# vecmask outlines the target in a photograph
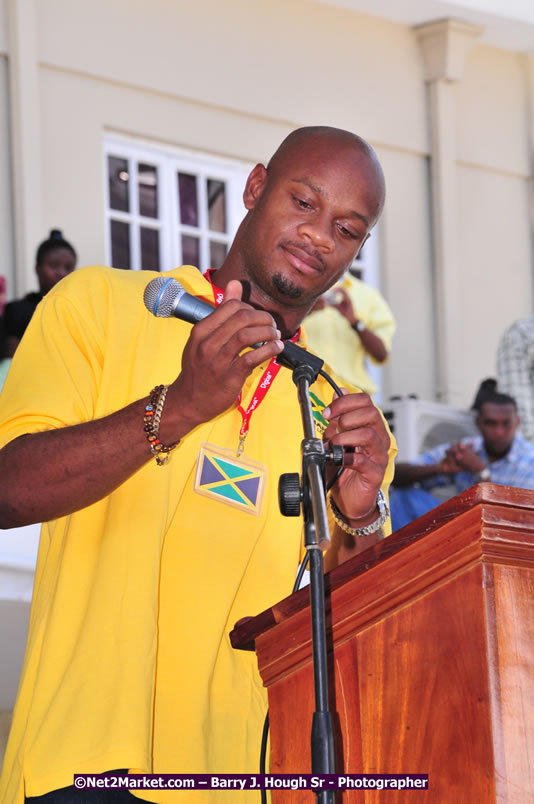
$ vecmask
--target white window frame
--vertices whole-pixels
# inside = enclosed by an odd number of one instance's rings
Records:
[[[372,231],[371,236],[368,238],[357,257],[352,263],[352,267],[358,269],[361,273],[361,279],[369,286],[379,289],[379,260],[378,237],[378,225]]]
[[[160,233],[159,242],[160,271],[170,270],[182,264],[181,234],[188,234],[200,238],[200,250],[201,264],[204,268],[209,264],[209,240],[230,244],[245,213],[242,197],[246,179],[253,165],[247,163],[185,149],[156,145],[114,134],[106,134],[103,143],[103,163],[105,194],[105,251],[108,264],[112,264],[110,225],[112,219],[130,224],[129,237],[131,269],[141,270],[140,236],[140,226],[157,229]],[[199,193],[199,228],[180,224],[176,180],[178,172],[196,175]],[[108,160],[110,156],[127,159],[129,167],[129,212],[121,212],[110,207],[108,176]],[[137,163],[145,163],[156,167],[158,178],[158,218],[143,217],[139,214],[137,187]],[[208,229],[205,181],[198,181],[199,177],[223,181],[226,188],[226,233],[215,232]]]

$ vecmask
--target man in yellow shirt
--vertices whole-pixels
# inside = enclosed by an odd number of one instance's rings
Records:
[[[310,347],[326,361],[345,381],[370,394],[374,394],[378,389],[367,371],[366,360],[370,359],[374,364],[383,364],[388,358],[395,329],[395,322],[391,309],[379,291],[352,275],[349,270],[342,280],[318,301],[313,311],[303,322]]]
[[[274,363],[287,338],[297,338],[300,323],[317,298],[347,269],[379,217],[384,199],[384,179],[374,151],[356,135],[325,126],[295,130],[282,144],[267,166],[255,166],[243,191],[246,214],[223,266],[208,279],[190,266],[169,272],[188,292],[219,304],[214,313],[193,327],[173,318],[160,320],[145,310],[142,296],[151,274],[97,267],[83,269],[59,283],[40,305],[19,347],[0,401],[0,509],[4,528],[43,520],[26,654],[0,789],[3,804],[80,802],[72,783],[73,773],[99,773],[123,767],[157,773],[241,773],[254,771],[266,702],[253,655],[231,650],[227,634],[239,618],[257,613],[290,592],[302,548],[300,523],[281,516],[277,503],[278,474],[300,469],[300,413],[290,372]],[[348,533],[381,522],[376,498],[391,482],[394,449],[382,417],[367,395],[354,393],[335,399],[322,379],[312,386],[326,440],[349,447],[345,470],[331,491],[338,512],[329,559],[331,566],[360,550],[366,539]],[[194,792],[198,803],[233,801],[233,791]],[[142,798],[161,802],[191,794],[143,791]],[[90,791],[93,804],[115,801],[112,790]],[[31,396],[20,394],[32,376]]]

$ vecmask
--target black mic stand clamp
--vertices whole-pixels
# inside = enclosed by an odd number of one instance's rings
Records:
[[[326,504],[326,463],[332,463],[339,466],[343,465],[343,447],[337,446],[326,450],[321,439],[315,437],[315,427],[309,393],[310,385],[315,381],[322,366],[322,361],[297,346],[298,351],[288,354],[285,350],[279,361],[293,369],[293,380],[297,386],[305,437],[301,443],[302,466],[301,483],[298,473],[281,474],[279,485],[279,502],[281,513],[286,516],[299,516],[301,505],[304,519],[305,546],[308,554],[310,573],[310,598],[314,677],[315,710],[313,715],[311,739],[312,774],[335,774],[335,753],[332,717],[329,709],[325,618],[323,550],[330,544],[330,537]],[[334,791],[316,790],[316,799],[323,804],[334,804]]]

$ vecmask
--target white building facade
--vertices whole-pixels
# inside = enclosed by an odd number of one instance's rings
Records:
[[[326,124],[350,129],[366,138],[378,152],[387,180],[387,204],[376,235],[372,278],[391,305],[399,325],[390,360],[382,375],[383,397],[412,394],[458,407],[469,407],[480,379],[494,374],[498,337],[512,321],[533,311],[534,5],[530,0],[254,0],[195,0],[151,0],[0,0],[0,273],[7,278],[9,299],[35,289],[34,258],[36,247],[52,228],[60,228],[79,253],[79,264],[113,264],[119,267],[166,269],[197,258],[204,268],[220,259],[244,210],[239,197],[249,167],[268,158],[284,136],[299,125]],[[10,595],[0,589],[0,611]]]

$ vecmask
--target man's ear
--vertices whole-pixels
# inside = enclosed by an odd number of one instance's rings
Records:
[[[252,170],[248,177],[243,195],[243,199],[246,210],[252,210],[261,196],[266,185],[267,181],[267,169],[261,164],[257,164]]]

